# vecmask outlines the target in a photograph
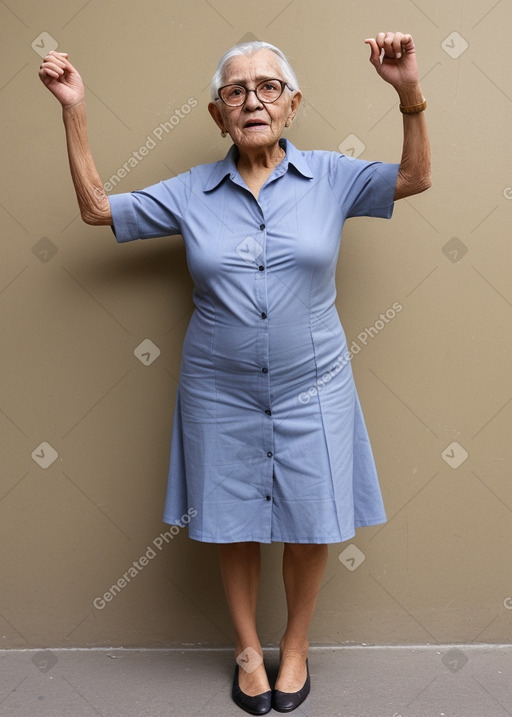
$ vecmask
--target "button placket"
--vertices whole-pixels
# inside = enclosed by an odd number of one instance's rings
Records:
[[[267,260],[267,242],[266,225],[264,219],[260,222],[257,239],[263,249],[257,260],[257,269],[255,279],[255,306],[258,313],[256,359],[260,374],[260,384],[259,398],[261,407],[263,424],[262,423],[263,454],[267,463],[263,468],[264,476],[261,487],[264,500],[271,506],[273,490],[273,449],[274,445],[273,426],[270,398],[270,365],[268,307],[267,287],[268,283]],[[263,218],[263,210],[260,208]]]

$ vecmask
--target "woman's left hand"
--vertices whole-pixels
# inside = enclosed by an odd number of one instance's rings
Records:
[[[405,86],[413,85],[419,82],[418,70],[414,43],[411,35],[398,32],[381,32],[374,38],[366,39],[365,43],[369,44],[371,49],[370,61],[376,69],[378,74],[398,91]]]

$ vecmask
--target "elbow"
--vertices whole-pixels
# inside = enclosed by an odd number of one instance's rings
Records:
[[[420,192],[426,191],[427,190],[431,188],[432,184],[432,176],[430,172],[423,179],[421,183],[421,187],[419,191]]]
[[[417,181],[411,191],[411,195],[421,193],[429,189],[432,185],[432,179],[430,174],[423,177]]]
[[[406,178],[399,175],[396,186],[395,193],[395,200],[419,194],[431,188],[432,184],[432,177],[430,171],[413,178]]]
[[[81,213],[81,217],[83,222],[89,225],[95,226],[108,225],[112,225],[112,218],[110,212],[106,213],[97,212],[88,210],[82,210]]]
[[[79,202],[81,218],[85,223],[93,226],[110,225],[112,224],[112,216],[108,196],[103,192],[97,192],[97,195],[94,199],[88,198]]]

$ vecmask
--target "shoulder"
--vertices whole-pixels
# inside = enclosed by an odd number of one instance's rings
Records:
[[[191,180],[199,182],[203,179],[207,179],[215,169],[222,161],[206,163],[191,166],[190,168],[186,169],[174,176],[167,179],[163,180],[164,183],[178,181],[187,183]]]
[[[188,170],[166,181],[175,185],[177,183],[181,184],[182,188],[193,192],[204,191],[213,188],[218,185],[223,178],[233,170],[234,165],[230,153],[224,159],[213,162],[199,164],[193,166]]]
[[[186,196],[193,192],[203,189],[207,184],[218,162],[194,165],[188,169],[173,176],[162,180],[154,187],[159,187],[160,191],[166,194],[181,195]]]
[[[339,152],[331,150],[321,150],[317,149],[309,150],[298,149],[287,140],[287,151],[290,163],[295,165],[297,168],[308,167],[313,177],[317,178],[321,177],[325,178],[346,171],[350,174],[354,167],[352,166],[353,158]]]

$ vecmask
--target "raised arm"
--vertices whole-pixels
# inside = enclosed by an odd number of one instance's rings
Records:
[[[430,145],[424,110],[426,105],[420,86],[414,42],[411,35],[398,32],[381,32],[373,39],[364,40],[371,48],[370,62],[374,65],[378,74],[395,88],[399,96],[400,108],[403,113],[403,149],[395,191],[395,200],[422,192],[431,186],[431,164]]]
[[[63,120],[65,128],[70,170],[82,218],[88,225],[108,225],[112,223],[109,201],[96,168],[90,149],[87,130],[87,118],[83,83],[79,74],[68,60],[68,54],[51,51],[44,59],[39,71],[39,77],[43,83],[61,103]]]

